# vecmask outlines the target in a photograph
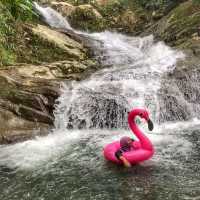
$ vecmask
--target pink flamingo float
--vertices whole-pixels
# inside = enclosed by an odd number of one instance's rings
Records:
[[[131,151],[125,152],[123,152],[123,157],[125,157],[131,164],[135,164],[149,159],[153,156],[154,152],[154,148],[151,142],[148,137],[144,135],[140,129],[138,127],[135,121],[136,117],[138,116],[143,119],[148,123],[148,127],[151,132],[153,129],[153,124],[149,117],[147,110],[138,108],[136,108],[131,111],[128,115],[128,120],[129,126],[130,128],[138,139],[138,140],[133,141],[131,145],[132,145]],[[104,152],[104,156],[106,159],[118,164],[123,164],[120,160],[116,158],[115,153],[116,151],[120,149],[120,141],[116,141],[114,142],[109,144],[105,146],[103,152]]]

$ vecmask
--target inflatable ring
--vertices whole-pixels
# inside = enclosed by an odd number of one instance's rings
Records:
[[[151,132],[153,129],[153,124],[149,117],[147,110],[138,108],[137,109],[133,109],[128,115],[128,120],[129,126],[130,128],[138,139],[138,140],[132,142],[132,146],[133,146],[132,150],[127,152],[123,152],[123,156],[132,164],[140,163],[141,162],[149,159],[153,156],[154,152],[154,148],[153,145],[147,136],[146,137],[138,127],[134,119],[138,116],[143,119],[148,123],[148,127]],[[122,164],[122,163],[115,155],[116,151],[120,149],[120,141],[115,141],[105,146],[103,151],[104,155],[104,157],[108,160],[118,164]]]

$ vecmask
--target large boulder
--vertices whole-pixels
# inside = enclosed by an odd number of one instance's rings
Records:
[[[7,69],[0,69],[0,114],[1,118],[0,123],[3,124],[1,134],[0,142],[7,143],[22,139],[29,138],[33,136],[37,132],[38,134],[42,133],[35,130],[42,130],[43,133],[52,126],[54,121],[53,112],[55,100],[59,94],[59,82],[50,79],[50,75],[46,74],[46,78],[39,78],[36,73],[32,77],[27,75],[27,72],[31,74],[31,67],[27,66],[24,68],[25,74],[21,68],[18,72],[19,66],[14,66]],[[45,72],[42,68],[38,70],[38,74],[44,74],[45,77]],[[47,129],[44,132],[43,128]],[[37,70],[33,71],[37,72]]]
[[[129,1],[107,0],[109,1],[100,1],[95,4],[95,5],[97,9],[102,15],[104,19],[104,27],[105,29],[109,29],[116,30],[116,31],[135,35],[143,31],[144,25],[146,23],[147,19],[147,13],[143,11],[145,10],[137,3],[132,1],[130,1]]]
[[[32,33],[36,35],[43,40],[44,40],[49,43],[50,43],[56,47],[54,48],[58,48],[60,49],[66,53],[66,57],[62,60],[72,59],[81,60],[85,59],[86,55],[86,50],[81,43],[78,42],[74,40],[65,34],[59,32],[42,25],[39,25],[31,27],[30,28],[32,32]]]

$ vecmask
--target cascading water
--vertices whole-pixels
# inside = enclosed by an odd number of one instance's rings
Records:
[[[83,128],[89,128],[93,127],[100,128],[123,128],[127,127],[127,111],[136,106],[147,107],[155,119],[158,112],[159,105],[157,105],[157,92],[160,87],[160,83],[163,73],[168,72],[174,69],[177,59],[183,57],[182,54],[172,50],[161,42],[155,43],[152,36],[143,38],[131,37],[109,32],[102,32],[104,33],[86,34],[95,41],[100,41],[101,45],[97,42],[93,46],[100,55],[96,55],[103,65],[111,67],[100,71],[91,76],[89,79],[81,82],[74,82],[70,87],[66,87],[64,92],[60,99],[60,103],[57,110],[56,117],[56,126],[60,127],[65,123],[64,127]]]
[[[58,28],[69,29],[67,30],[71,29],[71,27],[67,21],[66,21],[64,17],[63,17],[57,12],[53,9],[49,7],[44,8],[39,6],[35,1],[34,3],[34,7],[36,11],[41,16],[45,22],[49,24],[51,27]]]
[[[198,199],[200,194],[199,185],[200,175],[198,169],[198,158],[199,150],[198,133],[199,120],[157,124],[166,121],[171,121],[172,114],[167,114],[167,102],[160,98],[164,75],[174,70],[177,60],[184,58],[183,54],[172,49],[161,42],[155,42],[152,36],[142,38],[138,37],[129,37],[121,34],[108,32],[90,34],[73,30],[76,33],[87,37],[90,41],[96,57],[105,68],[97,72],[87,79],[80,82],[75,81],[70,84],[64,84],[55,112],[55,128],[52,133],[47,136],[9,146],[0,146],[0,186],[3,190],[0,194],[0,199],[14,200],[37,199],[70,199],[74,200],[95,199],[101,200],[106,199],[110,200],[119,199],[144,199],[146,194],[151,199]],[[105,162],[102,155],[102,149],[105,144],[119,138],[123,135],[131,135],[127,128],[127,112],[135,106],[146,107],[150,112],[151,116],[156,124],[153,135],[148,135],[156,147],[156,153],[152,160],[128,170],[115,166]],[[58,28],[72,29],[66,20],[55,11],[49,8],[43,8],[36,4],[36,9],[49,25]],[[145,124],[140,124],[146,132]],[[195,142],[191,139],[193,134]],[[158,120],[162,116],[163,121]],[[179,116],[179,113],[173,114]]]

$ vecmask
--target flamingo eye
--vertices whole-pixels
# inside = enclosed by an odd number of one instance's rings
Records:
[[[143,117],[143,113],[140,113],[139,116],[142,117]]]

